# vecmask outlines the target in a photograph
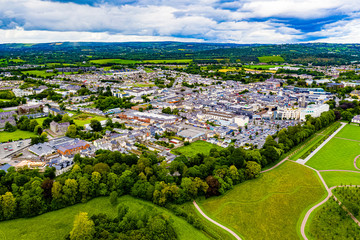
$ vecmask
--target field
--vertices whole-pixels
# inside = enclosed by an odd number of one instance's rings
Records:
[[[117,59],[100,59],[96,60],[90,60],[90,63],[103,65],[110,64],[134,64],[142,62],[140,61],[133,60]]]
[[[169,59],[167,60],[144,60],[143,63],[150,63],[159,64],[166,63],[164,64],[173,63],[189,63],[193,61],[192,59]]]
[[[26,60],[19,59],[10,59],[9,62],[20,63],[26,62],[24,61]]]
[[[273,62],[284,62],[284,59],[280,56],[265,56],[261,57],[258,57],[259,61],[264,63]]]
[[[325,129],[312,136],[309,140],[307,140],[303,148],[295,154],[294,155],[290,157],[290,159],[296,161],[320,141],[324,136],[325,135],[330,135],[328,134],[336,129],[334,128],[337,128],[339,123],[337,122],[334,123]]]
[[[27,74],[34,75],[41,77],[48,77],[55,76],[56,74],[52,72],[47,73],[46,70],[30,70],[26,71],[22,71],[23,74]]]
[[[192,157],[199,153],[207,155],[209,154],[211,149],[213,148],[222,149],[220,146],[216,145],[200,140],[195,142],[194,142],[187,146],[180,147],[173,150],[171,151],[175,154],[181,155],[182,154],[188,157]]]
[[[325,181],[328,186],[329,187],[343,185],[360,185],[360,171],[359,173],[353,172],[335,172],[332,171],[328,172],[321,172],[321,174]]]
[[[4,101],[7,102],[12,100],[9,99],[0,99],[0,101]]]
[[[0,142],[7,142],[9,140],[19,140],[20,138],[25,139],[26,139],[37,136],[32,132],[26,131],[24,131],[17,129],[16,131],[12,132],[7,132],[1,131],[0,134]]]
[[[1,239],[13,240],[24,239],[29,240],[46,239],[50,239],[54,240],[58,239],[62,239],[71,231],[75,215],[82,211],[88,212],[90,216],[94,214],[105,213],[115,218],[117,212],[115,207],[110,205],[108,197],[100,197],[83,204],[79,204],[35,217],[27,219],[19,219],[2,222],[0,224],[0,233]],[[128,206],[130,211],[148,211],[152,209],[155,209],[160,212],[164,212],[169,215],[174,220],[173,225],[179,238],[184,240],[191,239],[203,240],[208,239],[205,235],[181,218],[177,217],[166,209],[158,207],[152,203],[133,198],[129,196],[124,196],[119,199],[119,203],[122,203]]]
[[[302,218],[308,209],[325,195],[325,191],[316,174],[312,170],[293,162],[286,162],[277,168],[269,172],[263,174],[257,179],[245,182],[236,186],[224,195],[200,201],[200,206],[207,215],[217,221],[230,227],[246,239],[300,239],[299,229]]]
[[[82,114],[72,117],[76,125],[81,126],[85,126],[83,125],[88,124],[92,121],[90,120],[96,120],[100,121],[105,120],[107,119],[104,117],[94,115],[90,114]]]
[[[256,69],[269,70],[270,68],[281,67],[285,65],[243,65],[244,68],[252,69]]]
[[[356,170],[353,163],[355,157],[360,154],[360,141],[355,138],[359,138],[360,132],[360,127],[356,127],[351,125],[347,125],[316,154],[309,160],[306,164],[316,169],[321,170]],[[349,140],[342,139],[344,138]],[[338,137],[341,136],[341,138]]]

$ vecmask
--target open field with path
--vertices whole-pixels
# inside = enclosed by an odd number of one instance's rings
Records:
[[[213,148],[222,149],[220,146],[209,143],[205,141],[200,140],[195,142],[194,142],[187,146],[180,147],[172,150],[172,153],[179,155],[183,154],[184,155],[188,157],[192,157],[199,153],[207,155],[209,154],[211,149]]]
[[[264,173],[260,178],[242,183],[236,186],[231,190],[222,196],[210,198],[206,200],[198,201],[199,206],[209,217],[242,235],[246,239],[300,239],[299,227],[302,217],[309,207],[324,197],[325,191],[315,172],[308,168],[296,163],[288,161],[271,171]]]

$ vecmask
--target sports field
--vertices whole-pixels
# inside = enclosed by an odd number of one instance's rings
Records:
[[[194,142],[187,146],[180,147],[173,150],[172,149],[172,153],[180,155],[182,154],[188,157],[192,157],[199,153],[206,155],[208,155],[209,154],[211,149],[213,148],[222,149],[220,146],[209,143],[205,141],[200,140],[195,142]]]
[[[357,170],[354,166],[354,158],[360,154],[360,140],[358,140],[360,135],[360,127],[354,126],[348,124],[316,154],[306,163],[309,166],[314,168],[318,170]]]
[[[0,239],[13,240],[17,240],[21,239],[32,240],[44,239],[61,240],[71,231],[75,215],[82,211],[83,212],[88,212],[89,216],[100,213],[105,213],[112,217],[115,217],[117,213],[116,208],[110,204],[108,197],[100,197],[83,204],[79,204],[59,210],[47,213],[36,217],[25,219],[19,219],[0,222]],[[173,219],[173,226],[178,236],[178,239],[186,240],[190,239],[203,240],[209,239],[208,237],[188,223],[183,219],[176,216],[165,208],[161,208],[149,202],[141,200],[128,196],[122,196],[118,202],[126,205],[129,207],[129,211],[149,211],[155,209],[168,215]]]
[[[201,207],[208,216],[241,234],[246,239],[300,239],[299,226],[303,217],[308,209],[314,204],[324,197],[325,191],[315,172],[308,168],[299,164],[292,162],[286,162],[277,168],[269,172],[263,174],[260,178],[242,183],[236,186],[224,195],[199,201]]]

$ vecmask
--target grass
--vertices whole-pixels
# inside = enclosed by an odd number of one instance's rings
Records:
[[[308,140],[306,142],[303,148],[295,154],[294,155],[290,157],[290,159],[296,161],[320,141],[324,136],[325,135],[327,135],[338,127],[338,122],[336,122],[334,123],[325,129],[322,130],[316,133],[321,133],[319,134],[315,134]]]
[[[152,63],[157,64],[166,63],[164,64],[171,63],[189,63],[193,61],[192,59],[166,59],[164,60],[144,60],[143,63]]]
[[[353,164],[353,161],[356,156],[359,155],[360,143],[359,141],[346,140],[338,138],[340,136],[347,139],[358,138],[360,134],[360,127],[356,127],[351,125],[347,125],[316,154],[307,162],[307,165],[319,170],[356,170]]]
[[[132,60],[118,59],[100,59],[96,60],[90,60],[90,63],[103,65],[110,64],[132,64],[141,63],[141,61]]]
[[[10,59],[9,62],[20,63],[26,62],[24,61],[26,60],[19,59]]]
[[[360,185],[360,171],[359,173],[353,172],[321,172],[321,174],[325,181],[328,186],[329,187],[343,185]]]
[[[48,77],[55,76],[56,74],[52,72],[47,73],[46,70],[29,70],[27,71],[22,71],[23,74],[35,75],[41,77]]]
[[[285,65],[243,65],[244,68],[253,69],[269,70],[270,68],[281,67]]]
[[[258,57],[259,61],[264,63],[273,62],[284,62],[285,60],[280,56],[261,56],[263,57]]]
[[[8,99],[0,99],[0,101],[3,101],[8,102],[12,100]]]
[[[223,147],[209,143],[205,141],[200,140],[195,142],[194,142],[187,146],[180,147],[173,150],[171,151],[175,154],[181,155],[182,154],[188,157],[193,157],[198,153],[205,154],[203,155],[207,155],[209,154],[211,149],[215,147],[216,148],[220,150]]]
[[[85,203],[76,205],[28,219],[19,219],[2,222],[0,224],[0,236],[4,239],[10,240],[12,239],[16,240],[21,239],[31,240],[40,239],[63,239],[71,231],[75,215],[82,211],[87,212],[91,215],[101,213],[105,213],[110,216],[115,217],[117,213],[116,208],[109,203],[108,197],[100,197]],[[176,216],[169,211],[163,208],[161,208],[151,203],[128,196],[119,197],[119,202],[128,206],[130,211],[148,211],[153,209],[170,215],[173,220],[173,226],[179,238],[184,240],[191,239],[204,240],[209,238],[184,220]]]
[[[142,84],[138,83],[140,84],[134,84],[133,87],[152,87],[156,85],[154,84]]]
[[[324,196],[325,191],[316,174],[312,170],[293,162],[286,162],[272,171],[265,173],[257,179],[245,182],[234,187],[234,189],[221,196],[199,201],[201,207],[208,216],[230,227],[242,235],[246,239],[299,239],[300,235],[298,231],[299,222],[308,208]]]
[[[76,125],[81,126],[85,126],[83,125],[88,124],[92,121],[90,120],[96,120],[100,121],[105,120],[107,119],[104,117],[94,115],[90,114],[81,114],[73,117],[72,118],[74,121]]]
[[[24,131],[17,129],[16,131],[12,132],[7,132],[1,131],[0,134],[0,142],[6,142],[10,140],[14,140],[12,141],[19,140],[20,138],[25,139],[26,139],[37,136],[32,132],[26,131]]]

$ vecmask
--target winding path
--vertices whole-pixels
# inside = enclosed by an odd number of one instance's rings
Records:
[[[357,165],[356,163],[358,158],[360,157],[360,156],[359,154],[356,158],[355,156],[354,163],[354,167],[358,170],[360,171],[360,169]]]
[[[262,171],[259,173],[264,173],[274,169],[281,165],[283,163],[287,160],[288,160],[288,157],[282,160],[274,166],[268,169]]]
[[[193,201],[193,203],[195,207],[203,217],[207,219],[209,221],[216,225],[225,230],[234,236],[237,240],[241,240],[241,238],[233,231],[219,223],[215,221],[206,215],[197,204],[196,201]]]

